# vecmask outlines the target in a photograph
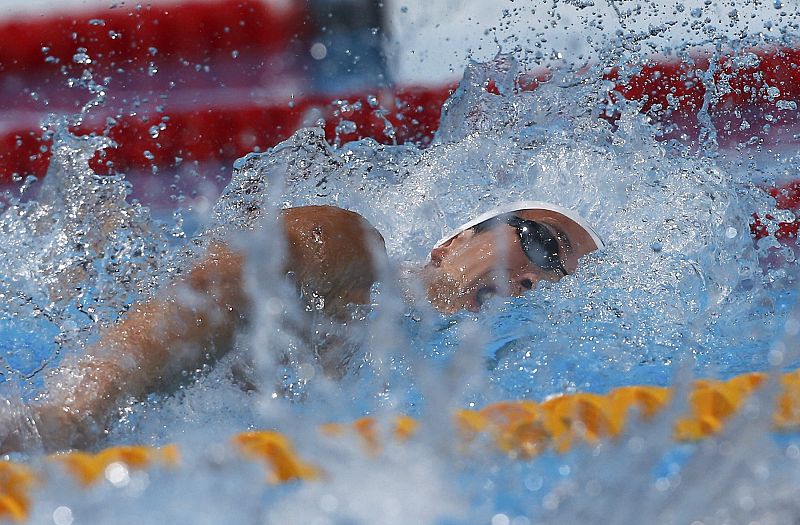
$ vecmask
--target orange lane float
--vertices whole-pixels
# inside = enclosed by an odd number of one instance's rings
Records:
[[[25,465],[6,461],[1,461],[0,466],[0,518],[22,521],[26,519],[30,506],[30,492],[35,485],[37,478],[32,469]]]
[[[246,457],[263,460],[272,469],[267,479],[272,483],[280,483],[298,479],[316,479],[319,475],[319,470],[301,460],[297,455],[288,439],[279,432],[271,431],[251,431],[236,435],[232,440]]]
[[[108,467],[116,463],[120,463],[133,470],[141,470],[156,464],[173,467],[178,465],[180,456],[177,446],[169,445],[161,448],[142,446],[125,446],[111,447],[94,454],[78,451],[72,451],[62,454],[51,456],[52,459],[63,464],[71,475],[84,486],[90,486],[103,477]]]
[[[526,400],[496,402],[477,410],[467,409],[456,412],[454,420],[462,447],[480,447],[486,440],[500,452],[516,459],[527,460],[547,450],[563,453],[580,443],[592,444],[621,436],[633,417],[648,422],[671,404],[675,393],[673,388],[654,386],[624,386],[603,394],[577,393],[554,396],[540,403]],[[767,374],[757,372],[739,375],[727,381],[696,380],[685,400],[687,412],[673,422],[673,438],[680,442],[696,441],[718,434],[755,391],[769,382]],[[80,485],[88,488],[103,478],[110,466],[119,463],[130,469],[139,470],[156,466],[179,468],[180,456],[177,445],[168,445],[160,448],[145,446],[123,446],[107,448],[95,454],[76,451],[48,456],[47,461],[61,463]],[[258,460],[266,465],[269,483],[316,480],[325,476],[325,467],[312,464],[303,459],[286,436],[276,430],[247,431],[233,436],[232,443],[244,459]],[[329,423],[319,427],[320,435],[328,439],[358,439],[370,456],[379,456],[384,444],[391,440],[403,443],[420,431],[419,421],[400,414],[385,429],[373,417],[364,417],[350,423]],[[0,519],[25,521],[32,503],[32,493],[37,484],[47,481],[43,469],[28,464],[3,461],[0,465]],[[771,427],[776,431],[794,431],[800,428],[800,369],[778,377]]]

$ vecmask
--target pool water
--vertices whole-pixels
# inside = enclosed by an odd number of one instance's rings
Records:
[[[795,251],[769,237],[755,242],[749,232],[753,213],[780,221],[794,219],[760,187],[797,176],[798,157],[795,136],[775,149],[660,139],[663,132],[633,102],[618,100],[613,104],[614,122],[598,117],[610,110],[602,63],[575,80],[573,72],[556,70],[553,80],[530,92],[515,88],[520,65],[513,55],[499,55],[493,60],[468,64],[459,88],[445,105],[437,138],[430,147],[380,145],[368,139],[333,148],[317,128],[304,129],[271,150],[239,159],[217,203],[193,213],[193,232],[173,220],[153,221],[153,211],[132,199],[126,177],[96,177],[87,164],[96,150],[107,146],[101,138],[77,138],[56,122],[53,160],[47,177],[19,196],[11,195],[0,218],[2,322],[3,394],[14,402],[29,399],[48,385],[47,371],[76,357],[135,302],[149,298],[213,239],[223,237],[248,255],[249,292],[255,306],[250,324],[237,337],[235,348],[217,363],[190,373],[176,391],[130,402],[101,445],[182,443],[182,469],[135,473],[125,484],[102,483],[87,493],[53,469],[51,481],[37,491],[31,522],[52,524],[56,507],[68,507],[75,522],[280,523],[480,523],[523,525],[533,523],[788,523],[800,517],[800,453],[795,434],[775,436],[770,430],[768,393],[756,397],[718,438],[694,444],[674,444],[669,435],[682,401],[654,421],[634,424],[620,440],[519,461],[481,444],[461,451],[448,413],[505,399],[541,400],[563,392],[603,392],[627,384],[675,385],[682,392],[692,377],[725,379],[747,371],[779,371],[800,366],[796,343],[798,291]],[[585,258],[577,272],[556,283],[542,283],[525,297],[493,299],[482,312],[443,316],[414,297],[413,269],[424,263],[431,245],[451,229],[495,204],[524,199],[550,201],[577,211],[594,224],[608,247]],[[374,290],[372,308],[354,313],[366,320],[347,332],[320,318],[310,326],[311,340],[286,330],[299,306],[290,287],[280,277],[281,238],[270,219],[279,207],[329,203],[362,213],[384,235],[390,260]],[[239,460],[225,445],[232,434],[251,428],[277,428],[292,438],[304,459],[326,465],[327,475],[320,481],[269,487],[259,466]],[[321,439],[315,428],[328,421],[351,421],[369,413],[385,424],[398,412],[418,416],[422,426],[418,438],[403,444],[389,443],[377,458],[364,453],[355,441]],[[326,378],[309,350],[335,336],[345,338],[341,380]],[[260,389],[246,392],[239,386],[242,374]],[[746,46],[737,43],[729,52],[746,54]]]

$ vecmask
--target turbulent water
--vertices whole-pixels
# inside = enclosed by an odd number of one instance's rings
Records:
[[[641,523],[788,523],[800,517],[799,451],[792,435],[775,439],[757,402],[719,438],[697,445],[675,445],[669,438],[673,411],[654,423],[635,427],[620,441],[520,462],[487,448],[466,456],[456,452],[454,430],[441,422],[455,409],[505,399],[542,399],[551,394],[575,391],[603,392],[624,384],[683,384],[690,375],[725,378],[746,371],[788,367],[800,363],[785,329],[797,302],[796,263],[792,251],[768,239],[755,243],[749,232],[753,213],[791,220],[754,181],[753,152],[710,149],[659,139],[660,132],[633,102],[617,101],[614,124],[599,117],[609,109],[601,66],[579,78],[564,70],[534,91],[516,89],[519,65],[512,55],[499,55],[493,62],[469,64],[459,88],[443,109],[441,127],[431,147],[385,146],[366,139],[334,149],[317,128],[304,129],[268,152],[251,154],[235,163],[231,182],[188,244],[175,240],[175,226],[152,221],[147,208],[131,200],[125,177],[96,177],[87,162],[103,142],[57,131],[49,175],[19,196],[10,194],[0,220],[2,320],[0,326],[5,396],[22,400],[45,387],[47,373],[63,359],[74,359],[135,302],[149,297],[212,239],[224,238],[248,255],[248,283],[255,308],[249,328],[238,335],[236,348],[215,366],[196,371],[174,394],[153,396],[124,408],[106,443],[185,443],[184,467],[177,473],[153,472],[119,488],[106,484],[88,496],[67,482],[42,488],[34,509],[34,522],[52,522],[52,508],[67,504],[82,521],[122,523],[161,520],[180,522],[355,523]],[[576,273],[515,299],[495,299],[481,312],[442,316],[414,297],[413,268],[423,265],[432,244],[457,225],[500,203],[525,199],[550,201],[579,212],[595,226],[608,247],[585,258]],[[366,322],[349,332],[319,318],[314,322],[310,341],[284,329],[301,306],[279,274],[282,243],[273,220],[278,207],[330,203],[362,213],[384,235],[390,259],[368,310],[353,313]],[[281,429],[294,439],[305,457],[330,468],[324,481],[279,487],[264,487],[262,470],[235,459],[223,445],[231,434],[252,427]],[[325,421],[349,421],[368,413],[387,419],[398,412],[419,415],[424,428],[420,440],[391,447],[378,459],[367,457],[352,443],[321,443],[312,428]],[[758,153],[760,185],[797,172],[797,149]],[[343,379],[324,376],[311,351],[333,337],[344,338]],[[240,388],[241,374],[262,386],[254,393]],[[777,251],[784,263],[772,266],[763,262]],[[483,89],[492,80],[498,93]]]
[[[76,138],[60,130],[55,136],[52,163],[45,181],[21,193],[37,191],[37,199],[23,199],[12,194],[0,218],[1,244],[4,256],[0,269],[4,314],[0,326],[4,379],[35,379],[42,370],[55,364],[63,350],[74,355],[87,342],[95,337],[98,326],[109,325],[136,300],[147,295],[155,286],[159,273],[168,260],[168,247],[163,243],[166,231],[149,223],[147,209],[128,201],[129,185],[122,177],[97,177],[88,167],[88,160],[105,145],[100,138]]]

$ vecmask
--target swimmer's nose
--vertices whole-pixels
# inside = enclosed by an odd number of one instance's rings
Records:
[[[516,277],[513,281],[516,286],[518,290],[518,294],[523,294],[528,291],[532,290],[536,285],[539,279],[537,275],[529,272],[523,274]]]

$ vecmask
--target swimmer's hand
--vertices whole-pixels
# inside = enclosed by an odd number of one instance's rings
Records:
[[[371,285],[377,280],[379,268],[384,262],[386,256],[384,240],[378,231],[357,213],[330,206],[309,206],[283,210],[282,217],[287,237],[288,250],[285,271],[290,272],[310,306],[317,306],[326,314],[334,318],[343,318],[348,315],[347,304],[365,304],[369,302]],[[315,302],[313,298],[323,298],[321,302]]]

